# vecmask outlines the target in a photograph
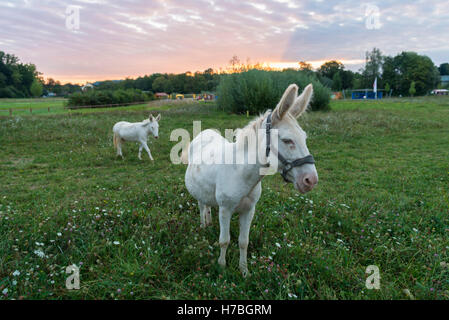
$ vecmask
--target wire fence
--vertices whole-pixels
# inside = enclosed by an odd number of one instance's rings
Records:
[[[43,107],[35,108],[31,107],[27,108],[18,108],[14,107],[16,108],[0,109],[0,112],[4,112],[8,114],[6,115],[12,116],[14,112],[23,111],[30,112],[28,113],[33,114],[33,108],[36,112],[37,111],[47,110],[48,113],[50,113],[52,108],[55,109],[62,109],[59,107],[53,107],[41,108]]]
[[[113,104],[93,105],[77,106],[73,106],[35,107],[19,108],[15,107],[13,108],[0,108],[0,115],[7,115],[12,116],[16,113],[21,113],[25,112],[31,114],[35,114],[37,113],[42,114],[43,112],[50,113],[56,110],[74,110],[87,109],[106,108],[127,107],[146,104],[149,107],[154,107],[169,106],[182,104],[199,103],[192,98],[185,98],[183,99],[174,100],[168,99],[161,99],[150,101],[145,101],[129,103]]]
[[[73,110],[80,109],[102,108],[106,108],[123,107],[135,105],[139,105],[144,104],[149,102],[147,101],[141,101],[139,102],[126,103],[112,104],[95,105],[75,106],[66,106],[65,108]]]

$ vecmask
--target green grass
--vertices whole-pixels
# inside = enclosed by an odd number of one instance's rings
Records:
[[[449,210],[449,100],[418,99],[375,101],[340,101],[332,103],[333,111],[309,113],[299,122],[309,135],[308,146],[316,159],[320,182],[314,190],[306,195],[300,195],[278,175],[263,179],[263,191],[250,233],[249,260],[250,277],[243,279],[238,270],[238,216],[234,215],[231,226],[231,242],[227,257],[228,267],[222,271],[217,264],[219,227],[216,211],[213,212],[213,226],[204,230],[199,227],[199,212],[194,200],[188,193],[183,182],[185,166],[170,164],[169,153],[175,142],[169,140],[170,132],[177,127],[192,130],[192,120],[201,120],[203,129],[211,127],[220,129],[242,127],[250,120],[244,116],[224,114],[210,105],[163,108],[159,140],[151,139],[150,146],[155,162],[137,160],[137,145],[129,143],[124,146],[125,160],[117,159],[112,146],[111,128],[118,120],[139,121],[146,117],[149,110],[124,110],[66,115],[0,117],[0,293],[8,288],[7,298],[44,299],[294,299],[408,299],[403,290],[408,289],[416,299],[449,299],[449,293]],[[65,268],[72,264],[81,265],[81,290],[65,290]],[[369,290],[365,288],[366,269],[371,264],[380,268],[381,290]],[[47,257],[39,258],[34,250],[42,250]]]

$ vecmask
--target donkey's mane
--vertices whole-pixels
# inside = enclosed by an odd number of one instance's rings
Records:
[[[246,136],[249,132],[250,131],[255,131],[257,134],[257,130],[261,128],[262,123],[271,111],[272,110],[267,110],[264,114],[260,114],[258,117],[251,121],[244,127],[240,129],[237,130],[236,139],[237,143],[241,142],[242,138]]]

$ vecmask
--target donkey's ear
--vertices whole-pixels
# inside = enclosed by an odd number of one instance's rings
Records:
[[[296,84],[291,84],[285,91],[279,103],[273,112],[273,119],[274,123],[277,120],[281,120],[288,111],[293,105],[295,102],[297,95],[298,88]]]
[[[150,121],[153,121],[154,119],[153,115],[150,113],[149,118]]]
[[[161,118],[161,114],[158,114],[156,118],[154,119],[158,122],[159,122]]]
[[[303,91],[301,95],[297,98],[293,106],[289,111],[295,118],[297,118],[303,114],[306,111],[311,99],[313,95],[313,88],[312,84],[309,84]]]

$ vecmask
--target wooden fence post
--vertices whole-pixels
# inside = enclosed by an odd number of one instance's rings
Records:
[[[10,116],[12,116],[13,112],[12,108],[9,109]]]
[[[50,112],[50,107],[48,107],[48,112]]]

